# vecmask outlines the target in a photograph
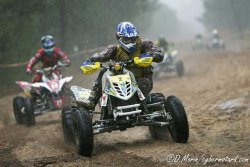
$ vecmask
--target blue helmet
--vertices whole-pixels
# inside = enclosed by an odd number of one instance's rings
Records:
[[[55,43],[54,38],[50,35],[45,35],[47,36],[43,36],[41,39],[42,46],[46,54],[50,56],[51,55],[53,54],[54,50]]]
[[[136,43],[139,36],[139,34],[136,27],[131,23],[129,22],[120,22],[122,23],[118,24],[116,31],[116,36],[119,43],[123,49],[130,53],[134,52],[136,48]]]

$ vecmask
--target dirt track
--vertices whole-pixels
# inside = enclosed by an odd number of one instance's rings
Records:
[[[4,122],[6,126],[0,124],[0,166],[110,166],[133,166],[138,167],[143,166],[203,166],[204,162],[194,163],[195,158],[235,158],[235,157],[248,159],[248,163],[234,163],[212,162],[205,164],[211,166],[250,166],[250,76],[250,54],[240,53],[218,53],[212,52],[204,54],[200,53],[185,56],[185,64],[187,71],[186,75],[181,78],[176,77],[173,75],[162,75],[160,79],[154,83],[154,92],[161,92],[167,95],[175,95],[181,99],[185,107],[188,117],[190,129],[190,136],[188,144],[177,144],[170,141],[154,141],[150,136],[147,128],[140,127],[131,129],[125,132],[113,132],[96,136],[94,152],[92,158],[87,158],[79,156],[75,153],[73,146],[64,144],[62,135],[62,131],[60,121],[60,112],[56,113],[49,113],[43,116],[37,117],[37,126],[31,128],[27,128],[23,126],[15,125],[12,113],[11,103],[12,97],[4,97],[1,101],[0,121]],[[225,101],[240,98],[240,102],[236,106],[220,109],[218,106]],[[183,161],[176,163],[170,163],[166,161],[170,154],[179,155]]]

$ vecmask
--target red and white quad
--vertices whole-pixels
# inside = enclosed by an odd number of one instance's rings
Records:
[[[28,127],[36,124],[35,116],[44,114],[45,112],[61,109],[65,104],[67,97],[67,85],[73,78],[73,76],[67,77],[63,77],[55,72],[56,66],[53,67],[45,68],[35,71],[38,73],[43,74],[42,78],[42,82],[38,82],[34,83],[22,81],[15,81],[22,89],[24,93],[24,96],[16,96],[13,100],[13,109],[16,121],[18,124],[22,124],[26,123]],[[36,97],[32,101],[31,94]]]

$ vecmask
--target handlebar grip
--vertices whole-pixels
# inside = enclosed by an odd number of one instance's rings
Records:
[[[36,70],[36,74],[43,74],[45,72],[42,70]]]

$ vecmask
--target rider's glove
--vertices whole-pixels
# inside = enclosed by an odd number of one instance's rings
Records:
[[[91,74],[95,72],[96,71],[101,68],[101,63],[99,62],[92,62],[92,61],[88,59],[86,60],[82,63],[82,64],[80,68],[84,74]]]
[[[134,64],[135,64],[140,67],[148,67],[152,65],[153,58],[152,54],[148,53],[144,53],[144,55],[143,53],[139,59],[139,57],[135,57],[134,60]]]
[[[26,71],[26,74],[31,75],[32,73],[31,69],[28,68]]]

